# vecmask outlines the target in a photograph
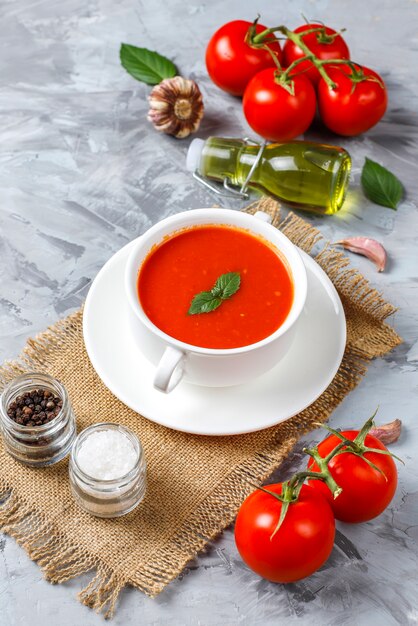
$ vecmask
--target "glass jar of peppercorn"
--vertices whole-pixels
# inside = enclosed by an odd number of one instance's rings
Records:
[[[53,464],[61,460],[69,453],[76,436],[76,429],[75,418],[69,398],[65,388],[60,382],[47,374],[35,372],[20,375],[11,381],[3,390],[0,402],[0,425],[6,449],[14,458],[28,465],[41,467]]]

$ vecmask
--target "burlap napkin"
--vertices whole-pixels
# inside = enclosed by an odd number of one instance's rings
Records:
[[[290,451],[300,436],[313,428],[314,422],[325,421],[340,402],[359,382],[372,358],[383,355],[401,342],[400,337],[383,321],[396,310],[378,294],[355,269],[347,269],[348,261],[345,255],[326,245],[315,259],[331,278],[341,297],[347,318],[348,340],[343,361],[332,383],[319,399],[307,409],[279,426],[251,434],[231,437],[207,437],[185,434],[154,424],[126,407],[108,391],[95,372],[85,351],[82,334],[82,310],[62,320],[34,339],[30,339],[19,359],[0,368],[1,387],[22,371],[33,370],[45,371],[61,380],[67,388],[77,417],[78,430],[103,419],[124,424],[136,432],[144,445],[148,468],[148,487],[145,499],[137,509],[123,518],[108,520],[95,518],[80,510],[73,500],[69,489],[67,461],[42,469],[30,469],[13,460],[0,444],[0,528],[15,538],[39,565],[49,581],[59,583],[93,569],[91,583],[80,594],[80,601],[111,616],[119,593],[125,585],[132,585],[152,596],[158,594],[206,544],[232,522],[242,501],[253,488],[250,483],[259,483],[268,477]],[[250,213],[260,208],[273,214],[275,224],[297,245],[309,253],[315,244],[324,244],[319,232],[298,216],[291,214],[281,223],[276,203],[266,199],[247,208]]]

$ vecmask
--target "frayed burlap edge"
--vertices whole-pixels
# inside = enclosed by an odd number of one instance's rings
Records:
[[[361,345],[352,345],[348,342],[340,368],[329,387],[311,406],[284,423],[270,429],[271,437],[263,449],[246,459],[229,473],[210,496],[206,498],[195,511],[192,519],[186,520],[175,536],[154,554],[153,562],[136,571],[134,562],[130,563],[130,575],[112,570],[86,550],[70,543],[63,533],[58,530],[45,514],[33,509],[13,492],[13,486],[0,477],[0,529],[14,538],[26,551],[29,557],[41,567],[46,579],[53,583],[61,583],[94,569],[96,574],[79,595],[80,602],[98,611],[103,611],[106,618],[112,617],[120,591],[127,585],[131,584],[151,596],[156,595],[181,572],[188,562],[232,522],[242,501],[253,489],[254,483],[261,484],[280,464],[301,436],[314,428],[316,423],[325,421],[349,392],[354,389],[366,372],[368,363],[373,358],[384,354],[401,343],[400,337],[383,321],[396,311],[368,282],[357,270],[348,268],[349,261],[345,255],[325,242],[319,231],[294,214],[290,214],[281,222],[276,201],[266,198],[249,206],[246,211],[264,210],[273,216],[273,224],[278,227],[297,245],[309,253],[316,244],[325,244],[315,259],[328,274],[336,287],[344,303],[349,302],[362,309],[375,325],[376,334]],[[46,331],[28,342],[18,360],[4,364],[0,369],[0,383],[3,385],[20,373],[46,365],[48,352],[55,350],[68,341],[69,336],[78,336],[82,325],[82,309],[55,324]],[[123,567],[126,573],[128,563],[124,562]]]

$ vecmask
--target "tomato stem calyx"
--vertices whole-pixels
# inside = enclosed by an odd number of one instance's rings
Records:
[[[296,502],[298,498],[299,492],[296,493],[294,489],[290,484],[291,481],[287,481],[282,484],[282,492],[279,494],[271,491],[261,486],[258,487],[258,489],[274,497],[281,502],[281,509],[279,519],[277,524],[273,532],[270,537],[270,542],[272,540],[280,528],[287,514],[289,507],[292,502]]]
[[[318,43],[325,44],[332,44],[336,38],[346,31],[346,29],[345,28],[339,29],[341,30],[332,34],[326,33],[325,27],[323,27],[322,31],[318,33],[318,34],[316,38],[318,42]]]
[[[376,409],[372,416],[364,424],[354,440],[347,439],[342,433],[322,423],[321,426],[340,439],[342,443],[333,452],[332,457],[345,452],[349,452],[360,457],[376,470],[381,471],[377,466],[364,456],[367,453],[383,454],[394,458],[404,464],[403,460],[388,450],[383,450],[376,448],[372,448],[365,445],[365,440],[371,429],[375,427],[374,419],[377,413],[378,409]]]
[[[260,19],[259,13],[248,30],[245,38],[245,42],[251,47],[258,49],[263,49],[269,53],[277,69],[277,73],[282,73],[282,68],[278,57],[276,53],[272,50],[268,44],[277,43],[277,40],[273,32],[271,38],[269,35],[265,38],[263,37],[259,39],[259,36],[263,34],[265,31],[257,35],[256,27],[259,19]]]
[[[260,17],[259,13],[252,23],[248,30],[245,38],[245,42],[250,46],[256,48],[261,48],[268,49],[266,44],[277,43],[277,42],[273,29],[267,29],[257,34],[256,28]],[[270,48],[269,51],[277,60],[277,58],[273,51]]]

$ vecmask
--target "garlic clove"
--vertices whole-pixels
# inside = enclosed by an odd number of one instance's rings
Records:
[[[381,441],[384,445],[390,444],[395,442],[399,439],[401,432],[402,427],[402,423],[400,419],[396,419],[391,422],[384,425],[378,426],[373,427],[369,432],[370,435],[372,435]]]
[[[365,237],[351,237],[339,241],[334,245],[340,245],[352,252],[365,256],[374,262],[379,272],[382,272],[385,268],[387,257],[384,247],[377,241],[373,239]]]
[[[178,138],[183,138],[198,130],[203,115],[204,109],[202,95],[196,82],[190,79],[186,79],[180,76],[175,76],[177,77],[165,79],[157,85],[153,87],[148,99],[150,104],[150,108],[148,114],[148,119],[158,131],[173,135]]]

